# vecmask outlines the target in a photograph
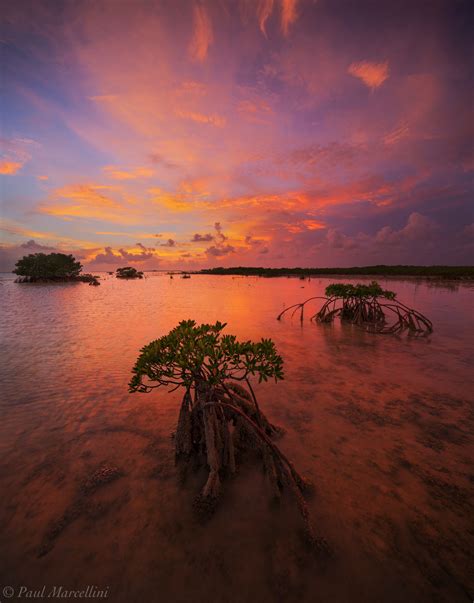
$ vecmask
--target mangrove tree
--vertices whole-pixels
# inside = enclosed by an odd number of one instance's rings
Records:
[[[134,368],[130,386],[130,392],[149,392],[157,388],[182,389],[183,393],[176,432],[174,436],[176,461],[186,467],[207,467],[207,479],[195,501],[198,510],[207,514],[213,511],[221,492],[222,482],[228,476],[236,473],[238,462],[242,454],[251,450],[256,451],[275,497],[279,499],[281,492],[285,489],[293,494],[303,519],[306,535],[315,543],[304,496],[310,485],[297,472],[292,464],[274,442],[275,437],[281,434],[281,430],[271,423],[262,412],[250,379],[256,377],[259,383],[270,379],[283,380],[283,362],[271,340],[238,342],[234,335],[223,334],[224,323],[196,325],[194,320],[183,321],[168,334],[143,347]]]
[[[426,316],[397,300],[395,292],[383,289],[375,280],[368,284],[352,284],[334,283],[328,286],[325,290],[326,297],[316,296],[288,307],[277,316],[278,321],[286,314],[290,312],[292,317],[299,312],[300,319],[303,323],[305,307],[314,300],[324,300],[321,308],[315,313],[310,315],[310,319],[320,323],[332,323],[336,317],[373,333],[388,334],[407,332],[412,335],[426,335],[432,332],[434,326]]]

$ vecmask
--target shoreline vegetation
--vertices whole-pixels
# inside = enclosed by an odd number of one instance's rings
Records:
[[[193,274],[250,276],[273,277],[287,277],[296,276],[302,278],[314,276],[366,276],[389,277],[409,277],[460,280],[474,280],[474,266],[445,266],[439,265],[427,266],[405,265],[373,265],[375,266],[323,268],[302,268],[298,267],[286,268],[244,267],[244,266],[224,268],[220,267],[199,270]]]

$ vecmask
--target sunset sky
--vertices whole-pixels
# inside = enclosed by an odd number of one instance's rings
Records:
[[[90,271],[133,265],[142,269],[218,266],[345,266],[383,263],[474,264],[473,166],[472,3],[453,0],[349,0],[51,0],[2,2],[4,25],[0,41],[2,86],[0,179],[1,185],[1,224],[0,270],[11,270],[17,258],[29,252],[58,250],[76,255]]]

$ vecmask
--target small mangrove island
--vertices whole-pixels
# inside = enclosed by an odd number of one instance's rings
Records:
[[[338,315],[342,321],[349,322],[370,332],[382,334],[397,334],[405,331],[412,335],[427,335],[433,331],[433,326],[430,320],[419,312],[410,308],[396,299],[396,293],[382,288],[375,280],[368,285],[364,284],[353,284],[334,283],[325,288],[326,297],[314,296],[302,302],[288,307],[278,315],[277,320],[281,320],[283,316],[291,311],[291,316],[300,311],[300,321],[303,322],[305,306],[313,300],[325,300],[319,311],[310,316],[310,320],[322,323],[331,323]],[[386,317],[389,313],[391,317],[391,321]]]
[[[53,253],[47,254],[43,253],[27,254],[17,261],[13,273],[19,275],[15,282],[20,283],[51,282],[86,282],[94,286],[100,286],[99,277],[91,274],[81,274],[82,266],[71,254]]]
[[[142,271],[138,271],[135,267],[122,267],[121,268],[117,268],[116,273],[116,278],[123,279],[141,279],[145,277]]]

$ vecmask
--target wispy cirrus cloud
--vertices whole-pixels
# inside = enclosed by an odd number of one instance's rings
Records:
[[[196,2],[194,6],[193,15],[193,34],[189,49],[191,58],[195,61],[202,62],[206,59],[210,45],[212,44],[213,38],[212,24],[208,12],[203,4]]]
[[[176,115],[180,118],[186,119],[198,123],[203,124],[207,124],[215,126],[221,128],[226,125],[226,119],[220,115],[212,114],[209,115],[200,113],[194,111],[180,110],[176,110]]]
[[[80,218],[105,219],[114,222],[126,222],[131,220],[131,212],[127,212],[127,209],[132,210],[124,199],[116,200],[115,195],[122,195],[120,187],[100,184],[75,184],[56,189],[49,200],[42,203],[38,206],[38,212],[67,219],[72,218]]]
[[[258,0],[257,5],[257,15],[260,31],[267,37],[266,26],[267,21],[271,15],[273,10],[274,0]]]
[[[104,173],[111,178],[118,180],[132,180],[146,178],[151,178],[154,174],[154,170],[146,167],[138,167],[130,169],[125,169],[114,166],[105,166],[103,169]]]
[[[296,21],[297,17],[297,10],[298,0],[281,0],[281,25],[282,31],[285,36],[288,36],[289,30],[291,25]]]

